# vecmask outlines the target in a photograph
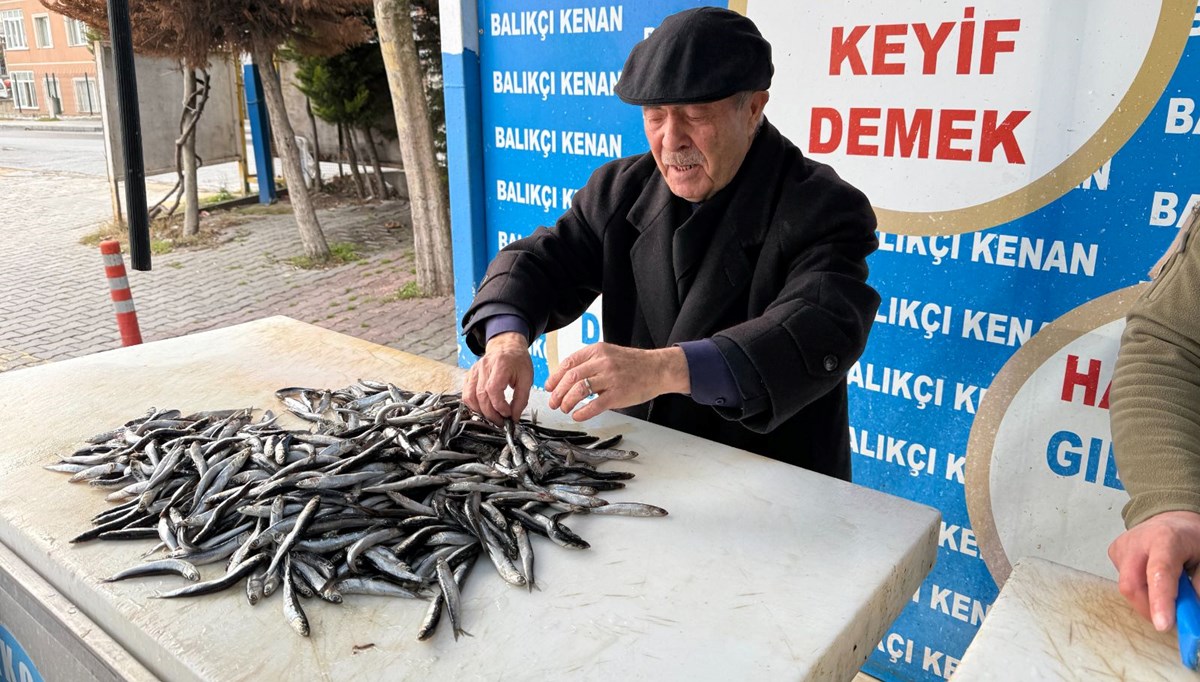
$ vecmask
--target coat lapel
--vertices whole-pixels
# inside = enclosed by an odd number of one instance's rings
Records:
[[[657,171],[653,178],[627,215],[627,219],[640,233],[630,251],[638,302],[655,347],[664,347],[679,312],[679,307],[671,257],[671,248],[674,229],[683,216],[678,214],[685,208],[680,206]]]
[[[742,292],[750,286],[753,273],[753,259],[765,239],[772,218],[771,211],[777,200],[774,193],[783,170],[784,149],[781,136],[771,124],[765,121],[730,189],[733,193],[729,199],[692,287],[668,336],[667,344],[707,337],[720,330],[716,328],[731,307],[743,299]]]
[[[719,330],[713,328],[733,305],[742,298],[741,293],[748,286],[752,271],[751,262],[738,237],[738,221],[727,212],[717,227],[693,284],[670,331],[666,345],[706,337]]]

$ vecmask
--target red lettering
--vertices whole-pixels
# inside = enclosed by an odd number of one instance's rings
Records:
[[[1079,372],[1079,356],[1068,354],[1061,397],[1063,402],[1074,402],[1075,387],[1084,387],[1084,396],[1083,403],[1095,407],[1101,368],[1101,361],[1097,359],[1089,360],[1087,373]]]
[[[871,156],[878,156],[879,149],[877,144],[862,144],[861,137],[875,137],[878,133],[878,125],[867,124],[866,119],[877,121],[880,117],[882,111],[878,108],[851,108],[849,116],[846,153],[850,155]]]
[[[937,159],[970,161],[972,154],[970,149],[964,149],[952,146],[953,142],[957,140],[970,140],[972,136],[972,130],[968,128],[960,128],[955,125],[964,122],[973,122],[975,118],[975,111],[967,109],[945,109],[940,111],[938,130],[938,139],[936,155]]]
[[[851,72],[856,75],[866,75],[866,69],[857,45],[870,27],[866,26],[854,26],[848,36],[844,36],[844,27],[834,26],[832,34],[830,65],[830,76],[841,75],[842,62],[849,60]]]
[[[954,26],[954,22],[946,22],[939,25],[936,33],[931,36],[927,24],[914,24],[913,29],[919,44],[924,53],[922,73],[928,75],[936,74],[938,53],[950,34]]]
[[[899,150],[899,157],[912,158],[914,145],[918,147],[917,158],[928,158],[929,154],[933,114],[933,109],[918,109],[913,112],[911,127],[907,125],[904,108],[888,108],[885,125],[884,156],[896,156],[897,146]]]
[[[890,42],[891,38],[905,35],[907,31],[907,24],[883,24],[875,27],[875,36],[872,57],[872,75],[902,75],[905,70],[904,62],[896,63],[886,61],[887,56],[893,54],[903,54],[905,45],[901,42]]]
[[[1015,52],[1016,43],[1013,35],[1021,30],[1021,18],[975,21],[975,7],[964,7],[962,21],[936,24],[915,23],[910,25],[903,23],[833,27],[831,34],[829,75],[840,76],[847,67],[851,75],[904,75],[907,71],[907,61],[903,58],[909,46],[907,38],[910,27],[922,54],[921,74],[932,75],[937,73],[941,51],[949,44],[957,26],[955,73],[962,75],[971,74],[975,60],[975,49],[979,49],[978,74],[989,75],[995,73],[998,54]],[[870,55],[865,59],[862,44],[869,40]],[[976,42],[977,26],[980,22],[981,38]],[[868,39],[867,35],[873,28],[874,36]]]
[[[984,23],[983,37],[981,51],[980,74],[994,74],[996,55],[1000,52],[1013,52],[1015,48],[1015,41],[998,39],[1001,32],[1017,32],[1020,28],[1020,19],[1009,19],[1005,20],[989,20]]]
[[[1019,144],[1015,137],[1015,129],[1031,112],[1023,110],[1011,111],[1001,123],[997,125],[998,112],[994,110],[985,110],[983,114],[979,153],[979,161],[988,162],[992,161],[994,149],[998,146],[1002,147],[1008,163],[1021,164],[1025,163]]]
[[[810,133],[809,152],[816,154],[835,152],[840,144],[842,133],[842,119],[837,109],[825,107],[813,107],[810,125]],[[825,122],[829,122],[831,131],[828,140],[823,140],[821,135]]]
[[[961,25],[959,43],[957,66],[957,73],[961,75],[970,74],[970,65],[972,58],[972,50],[974,42],[974,21],[963,21]],[[964,19],[972,19],[974,16],[974,7],[968,7],[964,9]]]
[[[856,156],[877,156],[926,159],[932,157],[941,160],[991,162],[995,160],[1024,165],[1025,161],[1015,130],[1032,113],[1025,110],[1011,111],[1001,120],[997,110],[945,109],[920,108],[909,110],[903,108],[849,107],[844,114],[833,107],[813,107],[811,111],[809,145],[809,153],[832,153],[841,148],[844,138],[846,154]],[[996,159],[998,149],[1002,151],[1003,159]],[[936,123],[936,147],[934,145]]]
[[[1098,406],[1103,409],[1109,409],[1109,401],[1112,384],[1111,380],[1106,388],[1104,393]]]

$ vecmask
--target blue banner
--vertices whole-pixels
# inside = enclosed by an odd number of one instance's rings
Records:
[[[776,71],[766,116],[807,155],[828,163],[870,197],[879,218],[880,250],[870,258],[870,281],[883,298],[866,352],[849,373],[854,482],[936,507],[944,516],[935,568],[863,668],[883,680],[948,680],[994,601],[1012,561],[1031,553],[1106,575],[1105,548],[1119,530],[1123,495],[1107,436],[1107,389],[1123,309],[1132,294],[1113,295],[1143,280],[1200,196],[1194,169],[1200,160],[1200,56],[1195,45],[1197,2],[1173,0],[1016,0],[1001,4],[909,0],[839,3],[744,0],[730,5],[753,19],[771,43]],[[611,94],[628,51],[670,13],[707,3],[672,0],[621,4],[555,0],[479,0],[478,15],[484,233],[488,261],[508,243],[555,221],[598,165],[647,150],[639,112]],[[579,321],[534,345],[536,383],[573,350],[601,339],[598,305]]]

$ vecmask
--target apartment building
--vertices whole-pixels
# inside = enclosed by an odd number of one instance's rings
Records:
[[[0,37],[3,41],[4,63],[10,87],[9,98],[1,101],[4,111],[25,116],[99,116],[100,108],[95,61],[88,42],[86,25],[80,22],[49,11],[37,0],[0,0]]]

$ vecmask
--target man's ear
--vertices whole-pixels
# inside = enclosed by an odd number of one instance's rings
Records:
[[[753,93],[750,100],[751,120],[755,122],[756,126],[762,115],[770,96],[768,91],[758,91]]]

